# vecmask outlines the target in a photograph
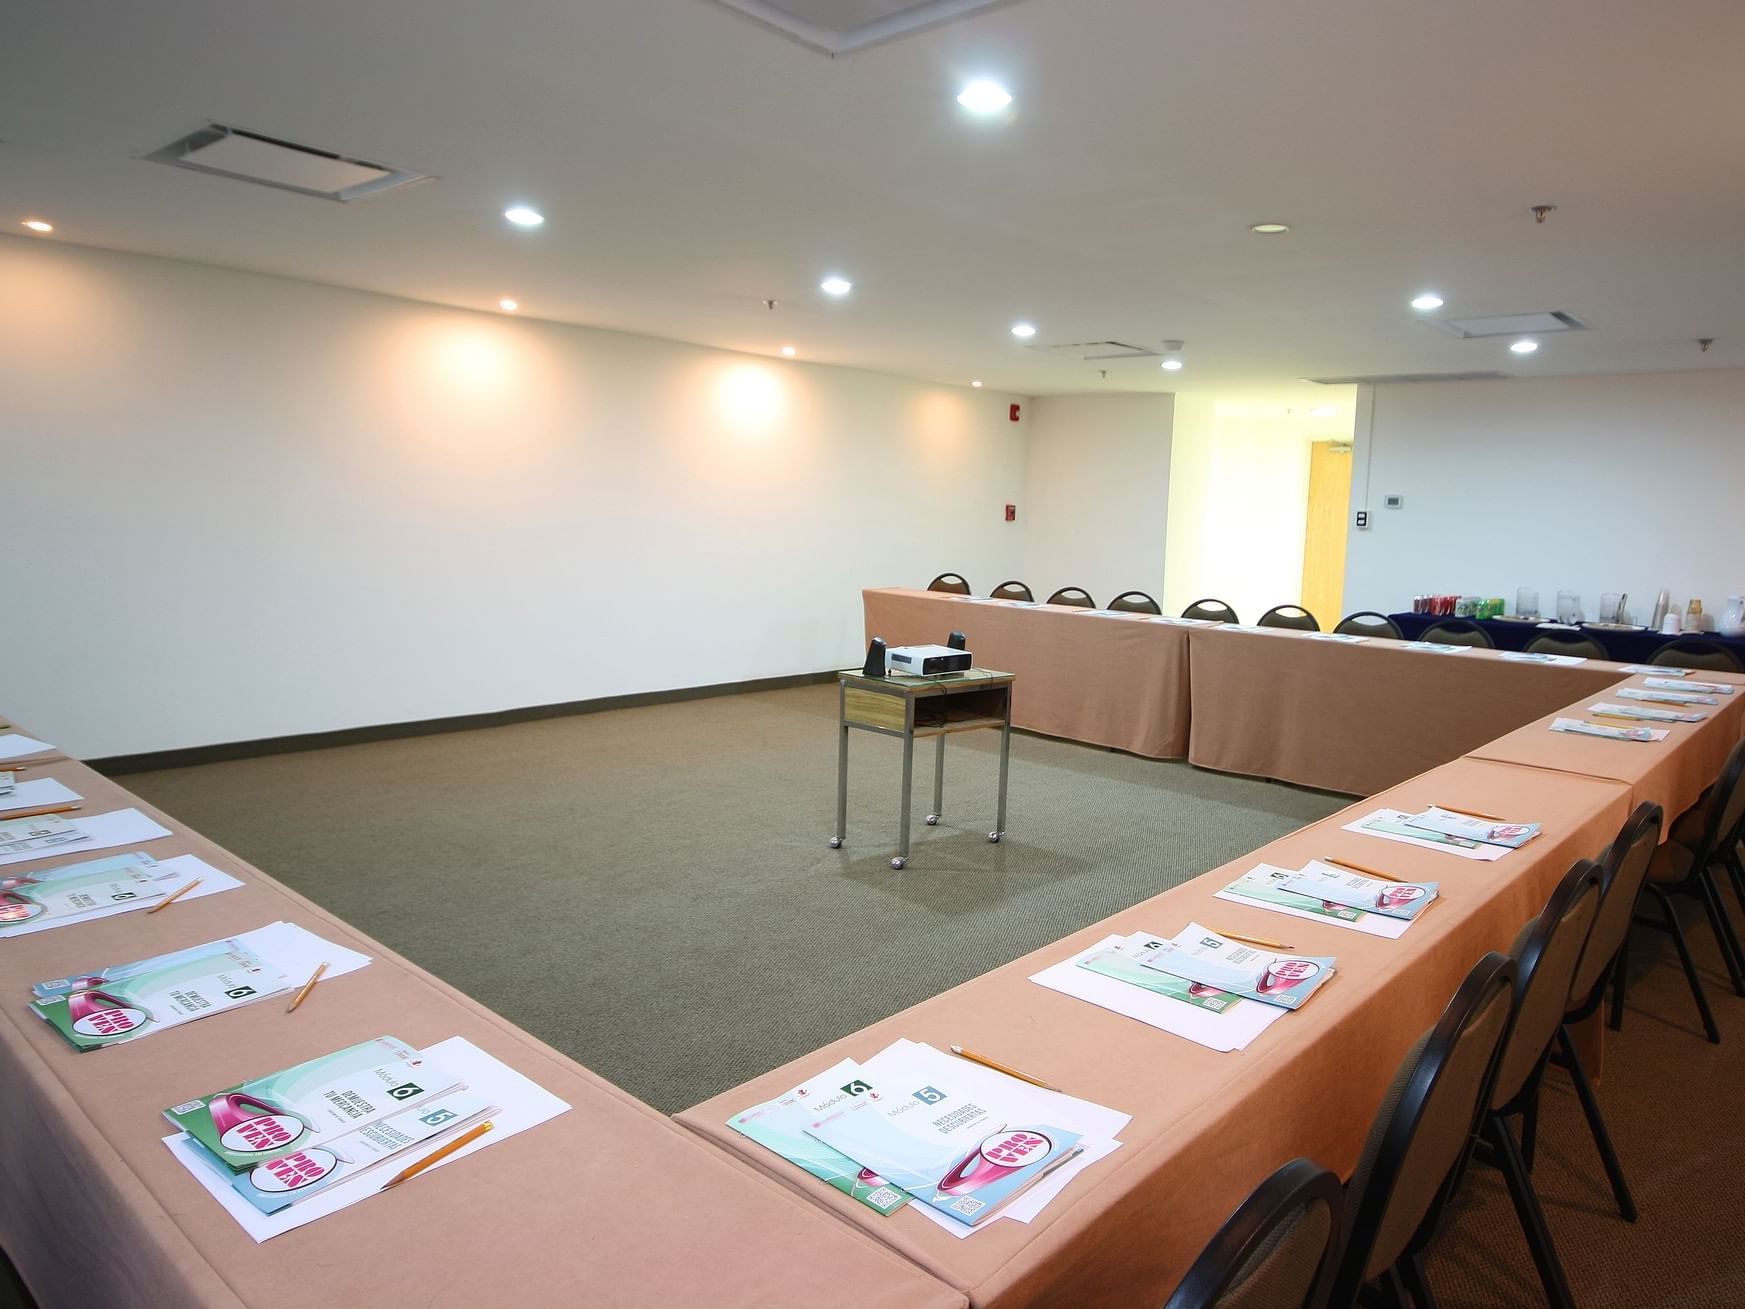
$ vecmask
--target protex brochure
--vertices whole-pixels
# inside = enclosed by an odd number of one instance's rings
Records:
[[[1410,816],[1407,820],[1408,825],[1421,830],[1514,849],[1526,844],[1540,835],[1541,825],[1531,823],[1511,823],[1444,809],[1433,805],[1420,814]]]
[[[1415,918],[1438,896],[1438,884],[1392,881],[1370,877],[1317,861],[1311,861],[1285,884],[1286,889],[1331,903],[1408,921]]]
[[[167,892],[159,883],[155,859],[141,851],[16,875],[0,874],[0,925],[72,917],[120,905],[132,905],[160,898]]]
[[[163,1114],[172,1126],[188,1134],[214,1167],[225,1173],[243,1172],[280,1155],[320,1144],[374,1122],[399,1109],[456,1089],[456,1080],[426,1059],[419,1051],[388,1035],[166,1109]]]
[[[1566,717],[1558,717],[1554,721],[1550,729],[1555,732],[1580,734],[1614,740],[1638,742],[1653,742],[1665,739],[1669,734],[1668,729],[1614,727]]]
[[[10,795],[15,789],[15,773],[9,770],[0,769],[0,795]]]
[[[805,1132],[908,1191],[911,1196],[969,1227],[986,1219],[1052,1169],[1078,1154],[1080,1134],[1044,1121],[1026,1119],[1020,1113],[999,1113],[976,1097],[959,1094],[955,1087],[887,1082],[808,1124]]]
[[[1195,922],[1168,939],[1140,933],[1122,939],[1115,952],[1141,964],[1146,972],[1188,984],[1186,994],[1158,991],[1203,1007],[1225,1009],[1242,1000],[1252,1000],[1289,1009],[1299,1008],[1335,971],[1335,957],[1313,957],[1270,953],[1233,940]],[[1216,957],[1246,975],[1252,968],[1255,980],[1250,984],[1220,988],[1190,975],[1204,970],[1207,959]]]
[[[1344,830],[1441,851],[1472,860],[1493,861],[1509,854],[1509,847],[1476,840],[1471,838],[1416,826],[1413,821],[1417,815],[1387,808],[1382,808],[1344,825]]]
[[[35,984],[32,1009],[80,1052],[130,1041],[174,1026],[293,991],[322,964],[328,965],[323,978],[330,981],[369,964],[369,957],[334,944],[295,924],[281,921],[247,933],[136,962],[113,965]]]
[[[1645,690],[1640,688],[1626,687],[1613,692],[1620,698],[1658,703],[1689,705],[1694,704],[1719,705],[1718,697],[1693,691],[1666,689]],[[1678,683],[1670,682],[1667,687],[1677,687]]]
[[[881,1214],[892,1214],[910,1201],[908,1193],[822,1141],[806,1134],[808,1124],[873,1089],[857,1061],[846,1059],[775,1099],[752,1107],[726,1120],[729,1127],[768,1149],[822,1181]]]
[[[1736,689],[1730,684],[1691,680],[1673,680],[1658,676],[1644,677],[1644,684],[1650,688],[1661,689],[1673,689],[1708,693],[1718,695],[1732,695]]]
[[[1694,723],[1706,720],[1707,714],[1700,711],[1682,711],[1670,709],[1658,709],[1632,705],[1599,702],[1588,706],[1588,712],[1607,716],[1647,721]]]
[[[1258,904],[1281,914],[1316,921],[1326,921],[1369,935],[1397,938],[1409,927],[1410,921],[1335,903],[1286,888],[1302,871],[1261,863],[1215,894],[1216,898],[1236,903]]]
[[[20,854],[45,850],[63,845],[91,839],[87,834],[59,815],[40,815],[34,817],[0,820],[0,854]]]

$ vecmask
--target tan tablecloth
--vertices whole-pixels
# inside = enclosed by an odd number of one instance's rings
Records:
[[[1458,759],[1183,885],[686,1111],[679,1120],[898,1249],[982,1306],[1160,1304],[1228,1213],[1272,1168],[1301,1154],[1348,1174],[1397,1061],[1443,1007],[1468,969],[1487,949],[1505,949],[1575,858],[1594,856],[1614,835],[1628,812],[1629,791],[1615,782]],[[723,1123],[732,1113],[790,1088],[841,1057],[869,1057],[897,1037],[976,1048],[1085,1097],[1134,1114],[1122,1150],[1083,1173],[1031,1224],[1000,1220],[968,1239],[955,1239],[914,1214],[873,1215],[731,1132]],[[1175,932],[1190,920],[1291,942],[1300,951],[1338,956],[1338,976],[1299,1013],[1287,1015],[1241,1053],[1221,1054],[1029,982],[1027,977],[1114,932]],[[1213,899],[1213,893],[1261,860],[1295,866],[1322,855],[1344,856],[1406,877],[1438,879],[1444,896],[1396,942]],[[1341,825],[1384,803],[1416,810],[1436,801],[1544,823],[1543,837],[1489,865],[1343,831]]]
[[[1594,702],[1629,703],[1613,694],[1617,685],[1646,689],[1643,676],[1633,676],[1600,694],[1591,694],[1470,751],[1471,757],[1618,781],[1630,787],[1633,804],[1647,801],[1660,805],[1665,813],[1665,831],[1718,777],[1727,755],[1745,730],[1745,675],[1703,671],[1694,675],[1696,680],[1733,684],[1739,689],[1715,706],[1642,704],[1644,708],[1704,711],[1710,716],[1698,724],[1647,722],[1638,724],[1598,718],[1586,711]],[[1616,727],[1643,726],[1669,730],[1666,740],[1646,743],[1609,740],[1553,731],[1549,727],[1557,717],[1572,717]]]
[[[1625,675],[1620,664],[1597,660],[1574,666],[1531,664],[1502,658],[1497,651],[1474,649],[1451,656],[1414,650],[1398,642],[1375,639],[1359,644],[1324,641],[1287,631],[1257,633],[1205,627],[1189,631],[1192,701],[1189,760],[1197,766],[1277,779],[1348,793],[1369,795],[1469,751],[1574,698],[1611,687]]]
[[[87,814],[135,803],[175,832],[144,847],[158,857],[191,852],[246,881],[240,890],[0,942],[0,1078],[7,1119],[0,1137],[0,1240],[45,1309],[61,1306],[320,1305],[676,1305],[811,1306],[837,1297],[892,1309],[961,1305],[964,1300],[877,1243],[697,1139],[677,1125],[75,762],[32,772],[57,777],[85,796]],[[398,1189],[257,1246],[168,1154],[163,1106],[386,1032],[420,1045],[462,1035],[573,1105],[569,1113]],[[295,1016],[274,1001],[176,1028],[114,1050],[76,1054],[24,1008],[31,982],[205,942],[284,918],[376,958],[371,967],[322,985]],[[64,855],[6,868],[11,872],[67,861]]]
[[[1059,606],[1006,607],[939,593],[901,589],[868,589],[863,592],[867,637],[882,636],[889,645],[945,643],[951,631],[964,631],[977,664],[1017,673],[1013,694],[1013,725],[1045,734],[1119,749],[1154,758],[1181,758],[1187,754],[1189,706],[1187,629]]]

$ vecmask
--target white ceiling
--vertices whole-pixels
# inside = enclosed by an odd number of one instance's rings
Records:
[[[1030,393],[1281,385],[1299,377],[1495,369],[1524,375],[1745,366],[1745,103],[1737,68],[1745,24],[1741,0],[1457,0],[1024,0],[833,60],[707,0],[306,0],[291,4],[34,4],[0,1],[0,231],[33,214],[56,222],[55,240],[159,254],[478,308],[514,294],[529,315],[767,353],[793,341],[803,358]],[[214,119],[440,179],[347,206],[142,161],[144,155]],[[1589,324],[1521,361],[1500,340],[1462,341],[1414,322],[1406,299],[1436,288],[1458,316],[1563,308]],[[1147,360],[1096,366],[1026,350],[1007,331],[1019,317],[1039,324],[1038,342],[1186,339],[1188,368],[1172,377]],[[998,76],[1018,97],[1008,120],[970,118],[952,98],[975,75]],[[499,217],[516,201],[540,206],[549,221],[530,233]],[[855,280],[853,295],[832,302],[816,284],[835,271]],[[1247,225],[1275,218],[1294,225],[1285,237],[1252,236]],[[1526,211],[1540,201],[1560,206],[1542,227]]]

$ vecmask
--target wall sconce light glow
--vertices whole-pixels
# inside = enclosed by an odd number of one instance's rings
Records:
[[[977,378],[976,380],[972,380],[971,387],[979,389],[983,387],[983,382]]]
[[[747,434],[761,434],[772,430],[784,414],[787,398],[779,376],[766,368],[749,363],[730,368],[720,376],[716,391],[718,409],[724,423],[734,431]]]
[[[1027,339],[1034,336],[1037,330],[1035,326],[1027,322],[1020,322],[1013,325],[1010,330],[1012,335],[1021,339]]]
[[[545,221],[544,216],[538,211],[526,206],[514,206],[504,211],[504,217],[515,225],[528,228],[538,227]]]
[[[1165,358],[1161,364],[1161,369],[1168,371],[1178,371],[1182,369],[1184,365],[1182,360],[1178,358]]]
[[[509,297],[503,297],[498,302],[499,308],[505,312],[512,313],[516,312],[519,308],[519,304],[516,299]]]
[[[989,80],[978,80],[966,86],[957,97],[957,102],[972,113],[989,114],[995,113],[1011,104],[1013,96],[1002,86]]]
[[[1426,292],[1412,299],[1410,303],[1412,308],[1423,311],[1433,310],[1442,307],[1444,302],[1440,296],[1432,292]]]
[[[1277,222],[1262,222],[1251,225],[1250,231],[1257,234],[1270,235],[1287,233],[1290,229],[1288,224]]]
[[[1509,347],[1512,352],[1521,355],[1531,354],[1539,348],[1536,341],[1529,339],[1523,339],[1513,342]]]
[[[22,226],[34,232],[48,234],[54,230],[53,225],[44,220],[31,218],[22,221]]]
[[[785,357],[790,358],[796,357],[797,352],[796,348],[792,345],[785,345],[781,347],[780,353]]]
[[[1337,412],[1336,407],[1329,405],[1315,406],[1310,411],[1310,416],[1316,418],[1330,418],[1335,416]]]
[[[831,276],[823,280],[820,284],[820,289],[827,294],[840,297],[849,293],[852,289],[853,283],[847,279],[837,276]]]

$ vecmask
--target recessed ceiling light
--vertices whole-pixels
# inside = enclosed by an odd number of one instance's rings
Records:
[[[498,302],[499,306],[503,311],[512,313],[517,311],[519,307],[519,303],[516,299],[508,297],[503,297]]]
[[[1514,342],[1509,346],[1512,352],[1523,355],[1532,353],[1539,348],[1536,341],[1525,338]]]
[[[526,206],[514,206],[504,211],[504,217],[510,222],[519,226],[531,228],[539,226],[545,221],[543,215],[538,211]]]
[[[780,353],[785,357],[792,358],[796,356],[797,352],[796,348],[792,344],[781,346]]]
[[[40,233],[48,233],[54,230],[52,225],[46,221],[34,218],[22,220],[22,225],[32,231]]]
[[[992,114],[1008,106],[1012,101],[1012,95],[1002,86],[989,80],[978,80],[967,85],[957,97],[958,103],[973,112],[980,114]]]
[[[1290,230],[1289,225],[1277,222],[1262,222],[1251,225],[1250,231],[1257,234],[1283,234]]]
[[[977,379],[971,382],[972,388],[983,388],[983,383],[981,380]]]
[[[1165,358],[1161,364],[1161,368],[1168,371],[1178,371],[1182,369],[1184,365],[1182,360],[1175,358]]]
[[[1030,338],[1036,334],[1036,327],[1028,322],[1018,322],[1011,327],[1011,334],[1019,338]]]
[[[1434,293],[1426,292],[1412,299],[1410,303],[1414,309],[1426,311],[1442,307],[1444,303],[1443,299]]]
[[[844,296],[852,290],[853,283],[847,279],[837,276],[831,276],[823,280],[820,284],[820,289],[831,296]]]
[[[1336,407],[1329,405],[1315,406],[1310,411],[1311,416],[1317,418],[1329,418],[1335,416],[1337,412]]]

